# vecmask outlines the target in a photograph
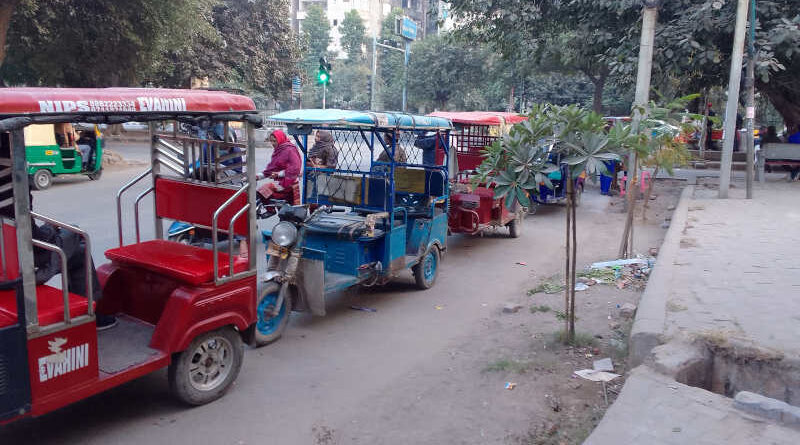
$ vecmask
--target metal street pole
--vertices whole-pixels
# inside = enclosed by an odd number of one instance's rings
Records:
[[[326,109],[326,96],[327,84],[325,83],[323,83],[323,92],[322,105],[322,109]]]
[[[405,42],[404,65],[404,80],[402,94],[402,111],[406,113],[407,105],[407,93],[408,73],[408,69],[410,49],[410,41],[406,40]]]
[[[370,110],[375,110],[376,81],[377,69],[377,36],[373,34],[372,45],[372,73],[370,85]]]
[[[752,199],[753,185],[754,159],[754,130],[755,108],[754,74],[755,60],[755,48],[754,44],[755,40],[756,12],[756,0],[750,0],[750,11],[748,43],[748,63],[746,73],[747,102],[746,106],[747,130],[747,148],[746,171],[746,199]]]
[[[739,100],[740,85],[741,79],[748,4],[749,0],[738,0],[735,32],[732,52],[730,74],[724,128],[724,139],[720,173],[720,183],[718,197],[722,199],[728,198],[732,165],[733,148],[736,129],[736,118]]]

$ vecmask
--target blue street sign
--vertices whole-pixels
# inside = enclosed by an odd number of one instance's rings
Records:
[[[302,93],[302,87],[301,80],[299,76],[295,76],[292,80],[292,93],[294,94],[298,94]]]
[[[417,25],[414,21],[407,17],[403,17],[401,26],[400,35],[405,38],[409,40],[415,40],[417,35]]]

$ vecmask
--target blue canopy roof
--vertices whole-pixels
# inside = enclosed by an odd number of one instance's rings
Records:
[[[400,112],[382,112],[360,111],[333,109],[299,109],[284,112],[270,117],[271,120],[287,124],[297,124],[359,126],[378,128],[395,128],[429,130],[444,129],[451,129],[453,124],[447,119],[429,116],[414,115]]]

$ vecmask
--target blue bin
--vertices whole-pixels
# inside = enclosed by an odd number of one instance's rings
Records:
[[[612,184],[613,177],[601,174],[600,177],[601,195],[608,195]],[[609,174],[613,175],[615,172],[616,161],[605,161],[603,162],[607,169]]]

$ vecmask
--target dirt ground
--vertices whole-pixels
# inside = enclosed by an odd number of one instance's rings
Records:
[[[614,283],[590,285],[587,290],[576,292],[577,344],[569,347],[556,339],[557,335],[563,328],[564,292],[546,293],[541,289],[563,281],[560,275],[544,276],[531,272],[526,291],[510,302],[522,305],[516,313],[505,313],[499,307],[473,327],[473,334],[454,345],[434,360],[400,380],[386,397],[394,403],[379,403],[362,408],[371,415],[352,422],[345,432],[318,431],[316,444],[344,443],[351,444],[403,443],[450,444],[580,444],[590,434],[622,387],[627,369],[627,338],[633,320],[620,316],[620,306],[626,303],[637,304],[647,279],[633,280],[622,289]],[[636,228],[654,249],[659,247],[666,231],[665,219],[670,218],[684,184],[680,181],[661,180],[656,183],[645,221],[641,219],[641,199],[637,204]],[[592,368],[593,360],[612,358],[614,372],[623,375],[609,383],[605,395],[602,384],[576,377],[573,371]],[[615,195],[608,203],[605,222],[591,226],[593,231],[622,223],[624,204],[621,197]],[[435,431],[413,426],[430,424],[432,417],[440,422]],[[552,259],[563,262],[563,255],[554,252]],[[592,261],[607,261],[615,258],[596,258]],[[398,428],[387,430],[387,424]],[[376,431],[374,424],[384,427]],[[579,270],[588,264],[578,264]]]
[[[624,335],[628,325],[618,320],[616,304],[638,301],[641,291],[634,282],[623,291],[612,285],[598,284],[576,294],[579,338],[594,342],[592,346],[571,349],[551,340],[563,326],[556,313],[563,310],[563,294],[528,293],[564,269],[564,207],[548,206],[527,218],[520,239],[509,239],[504,229],[482,238],[456,235],[448,238],[448,249],[435,287],[426,291],[415,290],[410,274],[385,287],[333,297],[328,301],[326,318],[294,313],[283,339],[270,346],[246,350],[241,374],[230,392],[214,403],[190,409],[169,398],[165,372],[158,372],[40,418],[0,427],[0,444],[194,444],[199,443],[240,445],[263,444],[539,444],[580,443],[607,408],[600,385],[571,376],[575,370],[589,368],[595,358],[612,357],[616,372],[624,375]],[[35,197],[42,212],[78,224],[93,235],[94,259],[103,258],[104,249],[116,246],[116,221],[107,211],[114,208],[116,190],[141,171],[137,168],[110,170],[101,181],[63,181]],[[595,184],[589,183],[578,212],[578,268],[594,262],[615,259],[624,218],[622,199],[601,196]],[[661,226],[678,199],[682,182],[658,181],[646,224],[637,217],[635,249],[643,254],[660,245],[666,229]],[[93,196],[95,203],[88,213],[72,205],[74,195]],[[609,404],[623,381],[620,377],[609,386]],[[501,312],[507,302],[523,305],[517,313]],[[371,307],[377,312],[353,311],[352,306]],[[152,207],[144,205],[142,218],[148,218]],[[148,152],[132,146],[131,155]],[[615,331],[609,322],[621,322]]]

